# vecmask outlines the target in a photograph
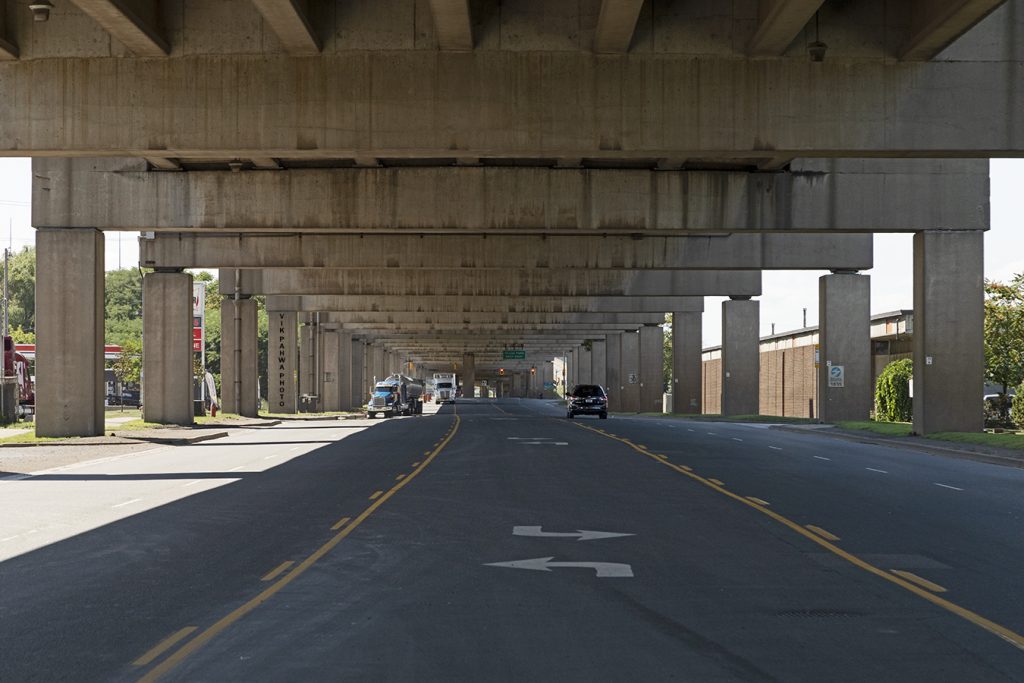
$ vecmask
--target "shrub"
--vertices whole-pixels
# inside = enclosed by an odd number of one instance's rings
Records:
[[[909,382],[912,376],[913,366],[911,359],[901,359],[892,362],[887,365],[877,379],[875,391],[875,417],[876,421],[893,422],[909,422],[912,418],[912,400],[909,394]]]
[[[1016,388],[1016,395],[1022,398],[1018,401],[1015,396],[1010,409],[1010,420],[1020,429],[1024,429],[1024,382]]]
[[[1004,395],[997,395],[984,400],[984,421],[985,427],[1012,427],[1011,407],[1012,397]]]

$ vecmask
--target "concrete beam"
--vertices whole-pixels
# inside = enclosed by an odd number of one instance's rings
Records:
[[[443,159],[451,157],[625,159],[687,158],[746,164],[765,155],[865,157],[869,156],[988,157],[1024,153],[1020,111],[1024,109],[1024,89],[997,87],[997,83],[1024,82],[1024,63],[1013,56],[1013,31],[993,35],[993,54],[1010,54],[1002,61],[897,62],[876,56],[861,60],[835,59],[808,68],[806,58],[765,61],[678,52],[596,57],[590,52],[482,50],[465,53],[388,50],[342,51],[310,59],[278,54],[198,55],[166,60],[94,58],[24,60],[0,62],[0,150],[9,155],[144,156],[156,140],[173,157],[231,159],[264,156],[293,159],[414,158]],[[113,7],[110,1],[78,0],[80,5]],[[956,97],[936,98],[934,92],[954,92]],[[323,87],[298,87],[298,83],[327,84]],[[167,52],[154,42],[152,53]]]
[[[583,269],[591,271],[601,269],[817,269],[866,270],[873,266],[872,236],[867,234],[806,235],[790,234],[743,234],[695,236],[619,235],[585,236],[556,236],[506,235],[453,237],[449,235],[251,234],[158,233],[140,239],[140,263],[147,267],[231,268],[340,268],[378,270],[387,268],[416,269]]]
[[[253,0],[254,5],[277,36],[288,53],[295,55],[315,55],[321,51],[321,44],[308,18],[308,0]]]
[[[243,293],[257,295],[315,295],[320,294],[378,296],[429,296],[433,295],[506,297],[529,296],[650,296],[759,295],[761,291],[761,271],[738,270],[724,271],[587,271],[577,270],[536,272],[528,270],[478,271],[444,270],[423,270],[403,272],[324,269],[242,270],[241,285]],[[234,286],[234,276],[221,280],[221,294],[231,294]]]
[[[703,311],[703,297],[671,296],[649,297],[519,297],[512,299],[503,297],[443,296],[354,296],[320,295],[290,296],[268,295],[267,300],[268,311],[323,311],[431,312],[575,312],[640,313],[646,312],[662,314],[667,311]]]
[[[333,323],[343,323],[351,325],[364,323],[371,327],[377,323],[401,324],[406,323],[427,323],[439,325],[452,324],[488,324],[501,323],[510,324],[553,323],[578,323],[601,322],[637,326],[649,323],[661,322],[664,316],[660,313],[598,313],[594,312],[574,313],[522,313],[488,312],[438,313],[407,312],[397,313],[365,312],[333,312],[325,315],[323,319]]]
[[[171,53],[171,47],[160,27],[160,10],[157,0],[70,0],[85,13],[91,17],[131,52],[140,57],[163,57]]]
[[[644,0],[602,0],[598,21],[594,37],[593,48],[595,53],[626,53],[629,49],[630,45]]]
[[[934,229],[988,229],[988,160],[797,160],[786,173],[699,171],[600,170],[499,167],[365,168],[230,172],[153,173],[141,159],[37,159],[33,161],[33,221],[37,227],[85,226],[106,230],[150,230],[231,232],[394,233],[463,232],[467,233],[628,234],[654,232],[660,235],[789,231],[820,232],[877,232]]]
[[[430,7],[433,18],[439,49],[450,51],[469,51],[473,49],[474,45],[469,4],[469,0],[429,0]]]
[[[758,10],[758,26],[747,48],[748,55],[756,56],[781,56],[823,4],[823,0],[760,0]]]
[[[921,61],[933,59],[944,49],[1001,5],[1005,4],[1006,0],[915,0],[912,4],[912,21],[909,39],[901,51],[900,58],[906,61]]]

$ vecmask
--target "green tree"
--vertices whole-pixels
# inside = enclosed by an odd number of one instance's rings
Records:
[[[142,276],[138,269],[128,268],[106,272],[104,285],[105,289],[105,329],[104,338],[106,343],[117,344],[123,346],[130,342],[141,344],[142,334]]]
[[[909,393],[909,382],[912,376],[913,364],[911,359],[901,359],[889,363],[883,370],[876,381],[875,400],[875,420],[889,422],[909,422],[912,418],[912,400]]]
[[[665,315],[665,322],[663,326],[663,374],[664,386],[668,388],[668,391],[674,393],[673,376],[673,316],[670,312]]]
[[[1008,386],[1018,386],[1024,379],[1024,274],[1019,274],[1008,284],[986,280],[985,293],[984,348],[987,380],[1002,387],[1001,394],[1006,395]]]
[[[34,344],[36,341],[35,332],[25,331],[21,326],[10,328],[10,334],[15,344]]]
[[[9,319],[11,329],[19,328],[26,332],[34,333],[35,313],[35,257],[36,253],[34,247],[25,247],[19,252],[13,253],[9,261],[8,275]]]
[[[118,380],[123,384],[131,383],[138,384],[141,380],[142,354],[142,346],[140,341],[130,339],[121,344],[121,353],[119,358],[113,362],[112,369]]]

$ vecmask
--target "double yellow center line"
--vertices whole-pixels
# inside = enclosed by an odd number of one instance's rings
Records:
[[[321,559],[395,494],[423,471],[449,443],[457,431],[461,420],[456,413],[452,425],[435,447],[410,474],[387,491],[375,497],[375,501],[350,523],[296,566],[254,597],[187,641],[184,645],[139,679],[141,683],[147,683],[159,679],[230,626],[257,608],[301,575]],[[164,649],[154,654],[154,658],[179,640],[191,634],[191,630],[183,629],[174,636],[161,644]]]
[[[675,464],[628,439],[577,423],[579,427],[625,444],[656,462],[670,468],[711,489],[767,516],[857,567],[904,589],[972,623],[1024,650],[1024,635],[1019,634],[974,612],[930,592],[936,588],[923,587],[899,574],[894,574],[873,565],[838,547],[834,543],[754,500],[730,492],[716,480],[703,477],[693,472],[691,468]]]

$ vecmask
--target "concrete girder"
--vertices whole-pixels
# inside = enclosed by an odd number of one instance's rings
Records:
[[[542,297],[475,297],[462,295],[450,296],[374,296],[310,295],[292,296],[268,295],[266,299],[268,311],[308,311],[437,312],[551,312],[662,313],[668,311],[703,312],[703,298],[683,296],[639,297],[568,297],[564,296]]]
[[[407,323],[429,323],[439,325],[454,323],[464,324],[491,323],[520,324],[565,322],[570,323],[605,322],[626,325],[635,325],[664,322],[664,315],[660,313],[597,313],[593,312],[573,313],[519,313],[497,312],[447,313],[421,313],[413,312],[391,313],[365,312],[333,312],[325,315],[321,320],[330,323],[365,324],[371,327],[378,323],[402,324]]]
[[[85,226],[105,230],[252,232],[458,233],[631,234],[653,232],[663,235],[751,232],[908,232],[929,229],[988,229],[988,160],[796,160],[787,172],[603,170],[494,167],[366,168],[225,172],[155,173],[139,159],[37,159],[33,161],[33,223],[38,227]]]
[[[164,57],[171,53],[170,44],[160,28],[160,10],[157,0],[70,0],[134,54],[140,57]]]
[[[821,6],[825,0],[761,0],[758,4],[758,27],[747,48],[748,55],[756,56],[781,56]]]
[[[944,49],[1001,5],[1005,4],[1006,0],[916,0],[912,4],[912,20],[910,37],[900,54],[900,59],[908,61],[921,61],[933,59]]]
[[[559,322],[513,323],[492,322],[467,323],[441,323],[419,322],[393,323],[382,322],[374,323],[338,323],[338,329],[359,332],[373,332],[390,331],[400,333],[441,332],[492,333],[502,335],[516,335],[532,332],[540,333],[545,331],[566,332],[584,335],[593,334],[601,334],[611,331],[635,330],[645,325],[641,323]]]
[[[749,164],[765,156],[909,156],[986,158],[1024,153],[1021,116],[1024,90],[995,85],[1024,81],[1024,62],[1015,57],[1012,30],[991,31],[992,41],[1011,56],[1000,62],[966,60],[902,63],[876,56],[862,60],[830,59],[809,69],[806,58],[763,61],[715,55],[652,53],[596,56],[590,52],[479,50],[463,53],[415,50],[343,51],[310,59],[277,54],[199,55],[160,60],[103,58],[25,59],[0,63],[0,150],[16,156],[146,156],[156,139],[170,157],[227,159],[269,156],[292,159],[415,158],[449,159],[453,157],[514,158],[653,159],[665,157]],[[221,97],[199,84],[214,84]],[[955,93],[954,97],[934,97],[935,92]],[[298,83],[323,84],[303,89]]]
[[[308,17],[308,0],[252,0],[255,6],[281,42],[287,52],[296,55],[315,55],[321,51],[321,43],[316,34]]]
[[[804,235],[784,233],[683,236],[634,235],[568,236],[500,235],[454,237],[447,235],[244,234],[155,233],[152,237],[140,239],[140,263],[145,267],[234,268],[261,268],[434,269],[438,268],[487,269],[533,268],[554,269],[804,269],[867,270],[873,266],[872,236],[868,234]]]
[[[437,37],[439,49],[453,51],[471,51],[474,46],[472,32],[472,25],[469,4],[469,0],[429,0],[431,12]]]
[[[623,53],[628,52],[644,0],[602,0],[600,11],[593,41],[593,50],[597,53]]]
[[[433,295],[510,297],[525,296],[702,296],[706,295],[755,296],[761,294],[761,272],[755,270],[705,271],[592,271],[576,270],[554,271],[506,270],[498,271],[424,270],[404,272],[397,270],[365,272],[363,270],[325,269],[299,269],[241,270],[242,294],[260,295],[402,295],[412,297]],[[236,271],[221,269],[221,294],[233,293]]]

